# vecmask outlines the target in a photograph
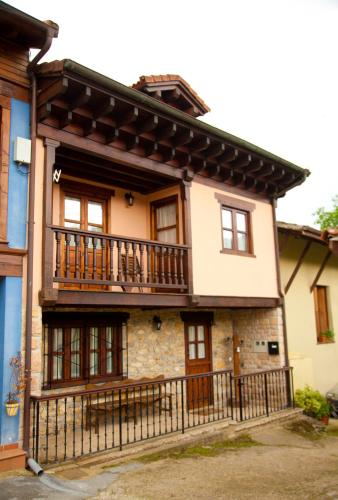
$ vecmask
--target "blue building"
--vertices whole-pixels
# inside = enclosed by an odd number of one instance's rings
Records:
[[[26,275],[28,247],[27,229],[28,213],[28,193],[31,170],[31,107],[34,92],[29,74],[29,52],[31,48],[47,50],[50,43],[49,39],[58,34],[55,26],[40,21],[0,1],[0,146],[0,307],[0,470],[6,470],[24,465],[25,453],[20,449],[23,437],[20,432],[21,424],[23,420],[23,403],[16,416],[8,416],[5,407],[7,396],[11,389],[11,369],[9,365],[11,358],[24,351],[25,339],[25,303],[27,292],[25,284],[27,280]]]

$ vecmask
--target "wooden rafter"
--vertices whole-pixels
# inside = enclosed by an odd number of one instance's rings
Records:
[[[311,241],[307,241],[304,248],[303,249],[294,269],[291,275],[285,288],[285,293],[286,295],[291,286],[308,252],[312,243]]]
[[[327,250],[327,252],[324,258],[317,274],[316,275],[314,280],[310,288],[310,292],[312,293],[320,278],[324,270],[326,265],[332,254],[333,253],[329,250]]]

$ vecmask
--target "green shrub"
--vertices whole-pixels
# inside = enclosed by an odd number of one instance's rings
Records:
[[[295,405],[303,409],[305,414],[319,420],[323,417],[330,414],[330,406],[327,402],[324,396],[323,396],[317,391],[313,389],[306,385],[304,389],[297,389],[295,393]]]

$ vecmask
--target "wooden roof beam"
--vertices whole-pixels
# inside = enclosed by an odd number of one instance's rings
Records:
[[[303,261],[304,261],[305,257],[309,250],[312,243],[311,239],[307,241],[304,247],[293,271],[285,287],[285,293],[286,295],[291,286],[300,268]]]
[[[189,149],[196,153],[196,152],[200,152],[205,150],[209,148],[211,142],[209,137],[205,136],[202,136],[193,141],[189,144]]]
[[[152,143],[148,143],[145,147],[145,157],[149,157],[158,152],[158,143],[156,142],[150,142]]]
[[[250,164],[246,166],[244,171],[247,173],[251,173],[258,172],[264,167],[264,163],[263,160],[259,159],[253,159]]]
[[[139,133],[151,132],[158,127],[158,116],[156,115],[154,115],[150,117],[143,122],[139,124],[137,129]]]
[[[119,136],[119,130],[116,128],[112,128],[114,129],[110,129],[105,135],[106,144],[111,144],[117,140]]]
[[[116,106],[116,102],[114,98],[112,97],[108,97],[103,100],[100,105],[95,106],[94,113],[93,111],[94,118],[101,118],[110,114],[113,112]]]
[[[125,113],[121,115],[119,119],[117,121],[117,127],[120,128],[135,122],[138,119],[139,115],[139,110],[137,107],[133,107],[132,109]]]
[[[225,152],[222,156],[219,157],[219,161],[223,164],[224,163],[229,163],[236,160],[237,159],[239,155],[239,151],[235,148],[231,148],[226,151]]]
[[[204,159],[200,160],[199,161],[199,162],[195,168],[195,170],[194,168],[195,173],[199,173],[203,171],[207,170],[207,165],[208,165],[206,160]]]
[[[169,123],[156,130],[156,138],[159,142],[159,140],[170,139],[170,138],[175,136],[177,132],[177,125],[174,123]]]
[[[246,167],[250,164],[252,160],[252,156],[249,154],[245,155],[244,155],[233,160],[229,160],[230,163],[231,161],[231,167],[236,169],[240,169],[241,168]]]
[[[69,86],[69,82],[68,78],[64,77],[62,79],[58,80],[45,89],[39,94],[37,102],[37,106],[39,107],[57,96],[58,97],[59,97],[65,94],[68,90]]]
[[[71,111],[78,107],[79,107],[83,106],[87,104],[91,97],[91,89],[89,86],[85,86],[82,91],[83,92],[78,93],[76,97],[70,101],[69,108]]]
[[[134,149],[138,147],[140,142],[139,140],[139,136],[128,136],[128,137],[125,142],[126,150],[128,151]]]
[[[70,124],[73,120],[73,113],[70,111],[68,111],[61,119],[60,117],[59,124],[60,128],[63,129]]]
[[[37,117],[38,121],[42,121],[49,117],[51,115],[52,109],[52,104],[49,102],[47,102],[47,103],[39,107],[37,114]]]
[[[194,133],[191,129],[186,129],[180,133],[178,132],[173,140],[173,141],[174,146],[181,146],[186,145],[191,143],[194,138]]]
[[[165,164],[166,163],[175,159],[177,152],[176,148],[169,148],[161,152],[162,156],[162,160]]]
[[[90,120],[83,128],[84,136],[86,137],[94,133],[96,130],[97,125],[96,120]]]
[[[225,153],[226,147],[224,143],[214,143],[210,145],[210,146],[205,152],[205,157],[209,159],[216,158],[223,155]]]

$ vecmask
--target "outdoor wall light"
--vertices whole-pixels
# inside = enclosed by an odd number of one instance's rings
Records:
[[[125,194],[125,198],[127,202],[127,206],[129,207],[133,206],[134,202],[134,197],[132,193],[130,192],[126,193]]]
[[[153,318],[153,322],[155,327],[157,331],[161,330],[162,322],[161,318],[158,316],[154,316]]]

